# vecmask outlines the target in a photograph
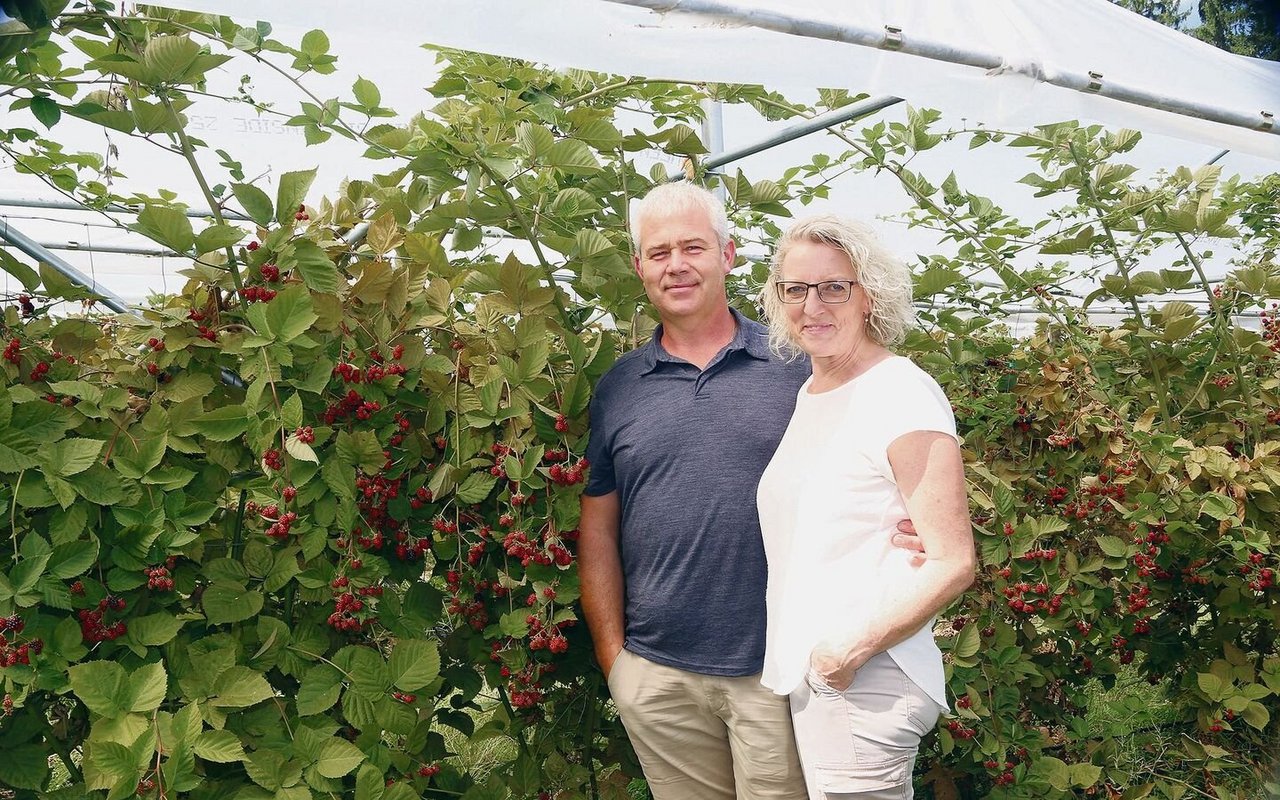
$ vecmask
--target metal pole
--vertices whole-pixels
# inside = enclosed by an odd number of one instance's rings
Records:
[[[716,0],[608,0],[615,3],[645,8],[659,12],[678,12],[706,15],[722,20],[786,34],[822,39],[904,53],[934,60],[990,70],[1005,67],[1004,59],[995,53],[964,48],[903,35],[901,29],[888,26],[880,30],[871,30],[778,12],[748,9]],[[1280,136],[1280,127],[1275,118],[1280,109],[1229,109],[1192,102],[1173,96],[1132,87],[1095,72],[1079,73],[1062,72],[1049,78],[1036,77],[1040,82],[1088,94],[1095,94],[1125,103]]]
[[[709,98],[704,98],[700,104],[704,113],[702,128],[704,144],[708,147],[708,165],[723,155],[724,151],[724,140],[723,109],[720,102]],[[726,192],[723,183],[717,183],[713,193],[723,202],[726,198]],[[707,173],[716,172],[716,167],[708,166]]]
[[[23,234],[5,221],[0,226],[0,237],[12,244],[18,249],[37,261],[47,263],[55,270],[73,282],[88,289],[98,295],[105,306],[118,313],[134,313],[123,299],[106,289],[100,288],[95,280],[84,274],[41,244]]]
[[[98,299],[107,307],[117,313],[139,316],[122,298],[106,289],[100,288],[95,280],[85,275],[41,244],[31,239],[15,229],[4,220],[0,220],[0,238],[4,239],[32,258],[48,264],[58,272],[73,282],[88,289],[98,295]],[[222,381],[225,385],[239,389],[245,388],[246,384],[238,375],[226,368],[221,368],[220,375]]]
[[[112,245],[102,245],[84,246],[77,242],[44,242],[39,245],[50,250],[77,251],[88,252],[146,256],[153,257],[186,257],[174,251],[156,248],[146,248]]]
[[[96,211],[100,210],[90,207],[83,204],[70,201],[0,196],[0,207],[32,208],[66,210],[71,211]],[[108,205],[101,210],[114,213],[130,214],[134,215],[139,214],[142,210],[112,203]],[[249,217],[234,211],[223,211],[223,219],[239,221],[251,221]],[[211,213],[187,208],[184,215],[194,218],[212,218]]]
[[[781,144],[789,142],[814,132],[825,129],[872,114],[903,101],[901,97],[883,96],[868,99],[839,108],[797,125],[787,127],[776,134],[751,145],[726,153],[705,162],[705,169],[709,171]]]

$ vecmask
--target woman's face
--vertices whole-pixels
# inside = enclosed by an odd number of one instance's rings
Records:
[[[784,305],[792,339],[801,349],[815,359],[833,358],[837,360],[852,355],[867,337],[866,320],[871,310],[871,304],[864,290],[855,284],[847,301],[842,303],[826,303],[819,300],[817,288],[810,288],[804,302]],[[802,282],[811,284],[834,280],[857,281],[858,277],[847,255],[834,247],[814,242],[800,242],[791,247],[781,264],[781,280]]]

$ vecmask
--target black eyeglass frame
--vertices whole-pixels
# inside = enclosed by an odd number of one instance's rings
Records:
[[[861,284],[857,281],[851,280],[838,279],[811,283],[799,281],[777,281],[775,285],[777,297],[782,304],[800,304],[806,302],[810,289],[816,289],[821,303],[828,304],[839,304],[848,302],[852,296],[852,288]],[[846,294],[842,300],[828,300],[823,297],[824,288],[834,285],[844,286]],[[806,287],[805,295],[798,299],[787,299],[786,292],[787,287],[799,287],[800,285]]]

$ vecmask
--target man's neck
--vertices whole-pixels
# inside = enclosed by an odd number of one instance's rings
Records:
[[[710,318],[693,320],[689,319],[663,320],[661,344],[667,352],[704,370],[710,362],[736,335],[736,321],[727,306]]]

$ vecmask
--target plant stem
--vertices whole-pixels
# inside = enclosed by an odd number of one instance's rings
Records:
[[[1079,170],[1082,191],[1090,206],[1098,216],[1098,221],[1102,228],[1108,244],[1108,249],[1115,261],[1117,270],[1131,286],[1131,277],[1126,256],[1121,253],[1111,227],[1106,220],[1106,214],[1096,194],[1090,174],[1090,166],[1080,152],[1075,142],[1071,142],[1068,149]],[[1168,395],[1168,387],[1149,342],[1139,336],[1140,345],[1143,350],[1155,387],[1154,398],[1164,420],[1170,419],[1167,401]],[[1147,328],[1135,296],[1130,294],[1127,300],[1133,314],[1135,323],[1139,329]]]
[[[554,269],[547,260],[541,248],[535,228],[525,217],[504,183],[488,164],[478,158],[475,162],[481,169],[501,194],[512,215],[523,230],[545,274],[545,278],[552,293],[552,297],[566,331],[577,332],[577,327],[572,324],[572,320],[562,298],[555,280]]]
[[[1261,436],[1251,396],[1246,390],[1242,361],[1242,355],[1225,316],[1218,298],[1214,294],[1200,259],[1193,251],[1183,233],[1177,232],[1175,236],[1190,263],[1200,279],[1201,285],[1207,297],[1214,326],[1218,334],[1216,344],[1225,343],[1232,356],[1232,367],[1235,374],[1238,397],[1248,411],[1250,440],[1247,444],[1259,442]]]
[[[221,207],[211,190],[195,155],[195,149],[176,110],[167,94],[157,89],[156,94],[169,112],[174,123],[182,154],[187,162],[208,205],[212,216],[217,224],[221,225],[225,224]],[[233,249],[229,244],[225,249],[227,260],[226,265],[231,274],[235,288],[239,293],[244,287]]]

